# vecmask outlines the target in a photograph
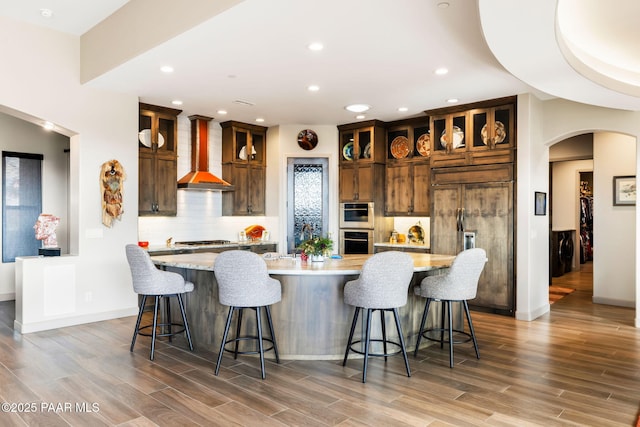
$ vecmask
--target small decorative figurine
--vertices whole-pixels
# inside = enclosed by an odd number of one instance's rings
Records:
[[[55,248],[58,246],[56,233],[55,230],[59,223],[60,218],[54,215],[41,213],[38,218],[34,226],[36,239],[43,241],[43,248]]]
[[[105,226],[110,227],[115,219],[121,220],[122,215],[124,211],[122,206],[123,202],[123,182],[126,177],[124,169],[118,160],[110,160],[102,165],[101,169],[100,180],[102,195],[102,221]]]

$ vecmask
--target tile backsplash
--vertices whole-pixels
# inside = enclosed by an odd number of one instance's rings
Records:
[[[430,217],[394,217],[394,229],[399,233],[404,234],[408,234],[408,230],[419,222],[424,229],[425,233],[425,241],[426,243],[430,242]]]

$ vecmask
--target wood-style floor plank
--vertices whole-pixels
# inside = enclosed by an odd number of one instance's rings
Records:
[[[471,343],[455,346],[455,368],[449,368],[448,349],[434,345],[420,350],[417,357],[409,355],[412,376],[407,378],[402,357],[370,359],[366,385],[361,382],[362,359],[353,357],[343,368],[341,361],[266,361],[267,379],[261,381],[258,359],[254,356],[239,356],[237,360],[225,353],[219,377],[214,375],[216,352],[188,351],[184,338],[158,342],[154,361],[149,360],[149,337],[139,337],[134,352],[128,351],[135,319],[131,317],[23,335],[13,332],[14,302],[0,302],[0,400],[11,403],[38,403],[38,412],[0,412],[0,426],[115,426],[138,427],[161,426],[382,426],[635,426],[640,408],[640,331],[633,326],[635,313],[633,309],[592,304],[592,264],[585,264],[581,270],[553,279],[554,285],[577,289],[552,304],[551,312],[530,323],[482,312],[471,313],[479,342],[481,359],[477,360]],[[40,410],[40,405],[84,404],[96,403],[99,409],[95,412]]]

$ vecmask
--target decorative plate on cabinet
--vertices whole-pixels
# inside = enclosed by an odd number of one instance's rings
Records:
[[[453,139],[452,148],[457,149],[455,148],[460,148],[465,146],[464,139],[464,132],[457,126],[453,126]],[[444,130],[441,135],[440,141],[442,146],[446,148],[447,145],[446,130]]]
[[[418,139],[416,143],[418,153],[422,156],[425,157],[429,157],[431,153],[430,142],[430,135],[427,133],[421,135]]]
[[[365,147],[363,153],[363,157],[367,159],[370,159],[371,157],[371,145],[369,142]]]
[[[242,160],[247,160],[246,144],[244,147],[243,145],[238,155],[238,158]],[[252,146],[252,154],[251,158],[252,160],[255,159],[255,155],[257,154],[255,147]]]
[[[501,143],[505,140],[506,136],[506,130],[504,124],[499,121],[495,121],[495,144]],[[481,130],[481,135],[482,141],[486,146],[488,143],[488,138],[487,134],[486,123]]]
[[[409,153],[409,142],[407,137],[401,136],[397,136],[392,142],[390,148],[392,156],[397,159],[405,158]]]
[[[343,156],[346,160],[350,161],[354,159],[354,143],[352,142],[348,142],[343,148]]]
[[[151,130],[149,129],[142,129],[144,130],[140,131],[138,136],[139,138],[140,143],[141,143],[145,146],[151,148],[152,143],[151,136]],[[158,147],[162,147],[163,146],[165,142],[164,138],[162,134],[158,133]]]
[[[306,129],[299,132],[297,141],[299,146],[305,150],[312,150],[317,146],[318,142],[318,136],[312,129]]]

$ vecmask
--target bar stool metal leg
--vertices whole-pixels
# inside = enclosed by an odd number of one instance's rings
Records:
[[[384,308],[380,310],[381,318],[382,339],[383,347],[384,358],[385,362],[386,362],[388,358],[387,353],[387,346],[386,331],[385,312]]]
[[[260,360],[261,370],[261,374],[263,380],[266,376],[265,372],[264,351],[262,339],[261,313],[260,307],[256,307],[256,319],[258,335],[258,343]]]
[[[154,311],[153,315],[152,334],[151,350],[150,355],[150,360],[154,360],[155,343],[157,331],[157,323],[159,303],[160,296],[155,296],[154,299]]]
[[[237,307],[238,315],[236,333],[236,338],[240,337],[242,320],[243,314],[243,308],[242,307],[238,308]],[[238,351],[239,340],[236,340],[235,343],[234,355],[234,359],[237,359]]]
[[[463,303],[466,315],[467,321],[469,325],[470,330],[470,334],[472,338],[473,343],[477,358],[478,359],[480,359],[479,351],[476,338],[475,332],[472,323],[467,301],[463,299]]]
[[[147,295],[142,295],[142,297],[140,305],[136,323],[134,331],[130,348],[130,352],[133,352],[134,347],[139,330],[141,321],[143,315],[144,307],[146,303],[146,301]]]
[[[402,352],[408,377],[412,376],[411,375],[409,364],[407,356],[405,344],[403,336],[401,324],[399,319],[398,310],[397,308],[394,308],[393,311],[395,321],[401,347]]]
[[[440,340],[441,348],[443,348],[444,342],[445,321],[447,312],[446,310],[447,306],[445,302],[445,301],[440,300],[441,306],[441,321]]]
[[[351,328],[345,352],[345,355],[343,361],[343,366],[345,366],[347,361],[348,356],[353,338],[353,336],[357,322],[360,311],[360,307],[356,307],[355,310]]]
[[[269,306],[265,306],[266,313],[270,332],[274,351],[276,359],[276,363],[280,363],[279,355],[276,342],[276,339],[273,326],[271,314]]]
[[[181,294],[177,294],[177,297],[181,312],[181,314],[186,334],[190,350],[193,351],[193,346],[189,327],[186,315],[183,299]]]
[[[167,333],[168,337],[169,342],[172,342],[172,329],[171,314],[170,299],[170,295],[164,295],[164,296],[166,319],[163,323],[165,323],[167,330],[166,335]],[[165,331],[160,331],[163,332]]]
[[[447,301],[448,315],[448,329],[449,343],[450,367],[453,367],[454,362],[453,361],[453,347],[454,343],[453,336],[453,329],[452,308],[452,303],[449,299],[449,301]]]
[[[364,356],[363,375],[362,382],[365,383],[366,381],[367,368],[368,364],[369,352],[370,341],[371,323],[372,309],[368,308],[370,309],[366,309],[366,332],[365,345]]]
[[[225,343],[226,343],[229,330],[232,318],[233,310],[234,312],[235,307],[229,307],[229,310],[226,323],[225,328],[223,335],[219,353],[216,365],[215,374],[217,376],[219,372],[220,364],[221,364],[222,356],[225,350]]]
[[[414,357],[417,357],[417,355],[420,343],[423,336],[426,321],[430,306],[431,300],[432,299],[428,298],[426,300],[425,306],[422,317],[416,344],[414,352]]]

